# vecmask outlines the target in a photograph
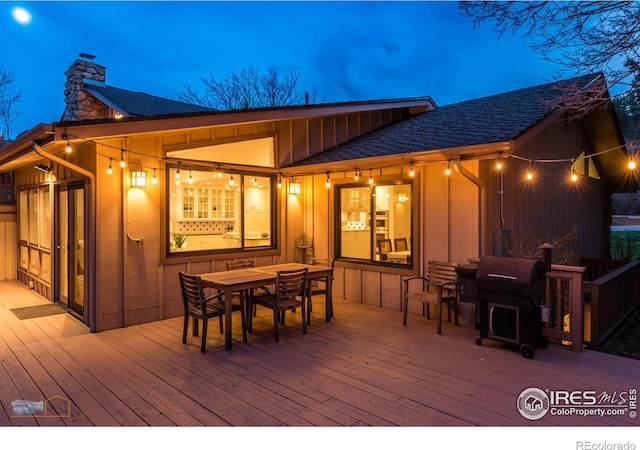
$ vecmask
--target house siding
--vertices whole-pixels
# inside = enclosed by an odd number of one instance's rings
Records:
[[[559,121],[554,123],[514,152],[521,159],[507,158],[503,172],[504,195],[502,212],[504,217],[504,228],[511,231],[513,237],[518,236],[545,239],[562,237],[577,227],[578,236],[575,244],[576,256],[599,258],[607,256],[607,248],[604,239],[594,239],[595,236],[606,236],[606,190],[605,181],[581,176],[576,184],[569,182],[571,159],[577,157],[586,148],[585,132],[579,119],[567,122]],[[494,168],[495,160],[481,161],[481,177],[487,184],[487,200],[489,209],[486,254],[493,254],[494,231],[501,229],[500,186],[500,175]],[[534,180],[528,183],[523,176],[530,165],[527,159],[533,159]],[[566,160],[561,163],[536,163],[535,160]]]

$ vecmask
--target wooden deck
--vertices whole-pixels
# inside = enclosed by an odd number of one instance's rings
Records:
[[[554,390],[593,390],[612,394],[640,387],[640,361],[587,350],[579,354],[554,344],[527,361],[517,350],[487,340],[483,346],[475,346],[476,331],[444,322],[442,336],[435,333],[435,321],[412,315],[406,328],[402,326],[402,313],[335,299],[335,320],[325,323],[323,303],[317,300],[308,334],[302,335],[298,314],[289,315],[279,343],[274,342],[269,314],[260,311],[248,343],[242,343],[239,322],[234,318],[234,350],[225,352],[223,338],[215,326],[211,326],[207,352],[201,355],[197,338],[190,337],[189,346],[181,343],[181,317],[94,334],[68,314],[20,320],[9,309],[44,303],[43,299],[17,282],[0,282],[0,400],[0,425],[35,426],[203,426],[443,426],[470,425],[493,426],[569,425],[586,426],[612,425],[631,426],[640,424],[628,414],[618,417],[546,416],[534,422],[526,419],[516,410],[516,401],[522,390],[532,387]],[[51,399],[48,415],[14,416],[11,401],[19,399],[39,401]],[[65,405],[68,400],[71,408],[67,418]]]

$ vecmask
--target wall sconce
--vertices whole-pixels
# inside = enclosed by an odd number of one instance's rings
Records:
[[[408,199],[408,194],[404,193],[398,193],[397,196],[397,201],[400,202],[406,202]]]
[[[146,187],[147,185],[147,172],[145,171],[132,171],[131,174],[131,186],[134,187]]]
[[[301,192],[301,182],[291,181],[289,184],[289,194],[292,195],[299,195]]]

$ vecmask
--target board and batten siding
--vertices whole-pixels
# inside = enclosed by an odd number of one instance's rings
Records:
[[[2,246],[2,253],[0,256],[0,281],[13,280],[17,279],[17,231],[16,208],[13,206],[0,206],[0,243]]]

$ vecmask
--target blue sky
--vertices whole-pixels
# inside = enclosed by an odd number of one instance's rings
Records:
[[[316,89],[326,101],[349,101],[430,95],[439,106],[551,81],[559,69],[530,50],[526,37],[506,35],[500,38],[485,23],[480,30],[473,30],[471,19],[460,15],[457,2],[266,2],[150,2],[56,2],[52,1],[26,2],[0,1],[0,35],[3,41],[0,64],[15,74],[14,89],[22,91],[21,116],[15,130],[19,133],[40,123],[58,121],[63,111],[64,72],[80,52],[96,55],[95,61],[107,67],[107,84],[174,99],[185,81],[200,88],[199,75],[223,78],[232,70],[238,71],[250,64],[259,68],[275,66],[285,73],[293,71],[301,75],[298,84],[301,92]],[[10,10],[18,5],[30,11],[33,20],[25,25],[14,20]]]

